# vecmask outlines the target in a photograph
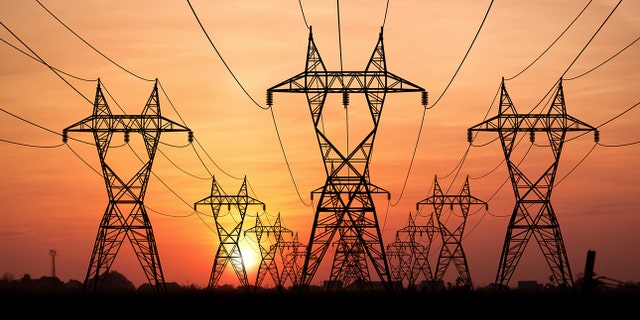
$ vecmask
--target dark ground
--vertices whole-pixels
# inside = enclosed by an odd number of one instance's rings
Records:
[[[164,295],[134,292],[90,295],[78,293],[39,294],[0,294],[0,306],[7,312],[11,311],[19,317],[52,316],[67,318],[127,319],[134,318],[146,319],[176,317],[181,320],[190,317],[200,317],[216,319],[250,318],[287,319],[343,319],[386,318],[393,320],[397,317],[423,319],[439,317],[488,317],[492,319],[558,319],[565,316],[574,319],[578,317],[611,319],[626,318],[637,318],[640,314],[640,295],[636,292],[611,292],[591,294],[516,293],[494,294],[473,292],[432,294],[416,293],[383,294],[371,293],[315,293],[311,294],[269,293],[206,293],[198,292],[168,293]]]
[[[43,317],[61,319],[145,319],[166,318],[187,319],[192,317],[231,320],[252,318],[256,320],[269,319],[375,319],[386,318],[390,320],[413,319],[479,317],[493,319],[540,319],[580,318],[597,319],[640,318],[640,284],[630,284],[614,287],[594,286],[588,291],[577,289],[571,293],[540,286],[535,289],[522,290],[506,289],[500,292],[493,291],[491,287],[469,290],[450,289],[433,292],[405,289],[392,293],[381,290],[370,292],[351,289],[329,292],[321,287],[311,287],[304,293],[291,289],[282,290],[253,288],[251,292],[229,286],[218,287],[212,292],[192,286],[185,287],[174,283],[166,283],[166,293],[155,293],[150,285],[144,285],[136,288],[125,277],[112,277],[95,293],[84,293],[82,283],[74,280],[65,283],[54,277],[31,278],[27,274],[19,280],[0,279],[0,306],[4,311],[7,319]]]

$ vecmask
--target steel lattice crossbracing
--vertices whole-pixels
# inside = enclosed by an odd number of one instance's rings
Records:
[[[99,79],[92,115],[68,127],[63,130],[63,141],[66,142],[68,132],[89,132],[93,133],[108,194],[109,202],[99,227],[84,285],[84,291],[95,293],[99,291],[125,238],[129,240],[143,269],[148,282],[157,293],[166,293],[166,288],[152,227],[145,208],[144,199],[154,158],[162,132],[189,132],[189,143],[193,139],[190,129],[161,116],[157,83],[157,78],[152,93],[141,115],[112,115],[103,94]],[[130,133],[142,134],[148,159],[129,181],[123,180],[107,162],[107,154],[114,133],[124,133],[126,143]]]
[[[212,292],[216,287],[228,263],[230,263],[243,289],[248,293],[252,292],[248,279],[246,270],[239,243],[239,239],[242,234],[242,230],[246,211],[249,205],[261,205],[264,211],[265,204],[259,200],[249,196],[247,186],[247,181],[245,177],[237,195],[227,195],[213,177],[210,196],[209,196],[194,203],[194,210],[200,205],[210,206],[213,215],[219,240],[219,245],[215,255],[211,273],[207,288],[207,291]],[[239,217],[238,219],[232,218],[229,222],[233,225],[227,225],[226,221],[222,222],[220,210],[224,204],[231,212],[231,208],[237,209]]]
[[[501,101],[498,115],[468,129],[468,138],[471,143],[473,131],[493,131],[498,132],[516,200],[515,206],[509,223],[496,277],[495,289],[500,290],[507,287],[527,244],[533,235],[536,240],[557,284],[569,292],[573,291],[573,279],[566,250],[558,221],[550,200],[561,153],[567,132],[574,131],[593,131],[596,143],[599,138],[597,129],[567,114],[562,84],[560,79],[553,101],[547,111],[536,114],[518,114],[507,92],[503,79],[501,85]],[[532,179],[526,175],[513,160],[511,156],[516,144],[518,134],[522,133],[529,134],[532,143],[536,132],[546,133],[554,160],[538,178]]]
[[[387,191],[372,184],[369,178],[369,161],[384,101],[388,92],[422,92],[422,102],[426,106],[426,90],[387,71],[383,44],[382,29],[372,55],[364,71],[327,71],[313,40],[312,32],[310,27],[306,66],[305,70],[299,74],[272,87],[267,90],[267,105],[273,106],[273,92],[305,93],[316,133],[327,176],[324,186],[312,192],[319,197],[301,276],[301,286],[303,290],[309,286],[329,248],[335,244],[335,252],[329,282],[329,291],[354,283],[371,290],[371,281],[367,265],[367,259],[386,288],[390,290],[391,279],[372,195],[376,193],[383,193],[389,195]],[[322,123],[323,110],[328,94],[342,94],[344,107],[347,108],[350,93],[361,93],[365,95],[373,126],[364,136],[363,140],[352,149],[342,150],[323,132]]]
[[[483,205],[486,209],[487,203],[478,199],[470,194],[469,179],[467,175],[460,194],[448,195],[443,193],[436,176],[434,179],[434,190],[433,195],[416,203],[417,210],[424,205],[432,205],[436,218],[439,232],[442,238],[442,246],[438,258],[434,275],[432,288],[437,288],[437,283],[442,283],[447,270],[451,263],[453,263],[458,273],[461,284],[457,285],[469,290],[473,289],[471,277],[466,257],[462,245],[462,240],[467,218],[471,205]],[[451,221],[450,219],[445,223],[442,218],[442,213],[444,205],[448,205],[453,209],[454,205],[458,205],[461,211],[462,221]],[[447,227],[454,224],[455,228]]]

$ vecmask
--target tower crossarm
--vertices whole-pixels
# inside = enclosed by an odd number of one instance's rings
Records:
[[[262,205],[263,210],[267,207],[263,202],[252,197],[245,196],[241,195],[240,196],[232,195],[213,195],[200,200],[194,203],[194,211],[198,205],[204,205],[217,206],[226,205],[230,207],[232,205],[237,205],[245,207],[249,205]]]
[[[574,131],[597,131],[597,128],[590,125],[569,115],[564,114],[502,114],[491,118],[474,126],[469,128],[469,132],[476,131],[498,131],[535,132],[551,132]]]
[[[63,132],[143,132],[178,132],[182,131],[191,133],[190,129],[180,124],[161,116],[153,115],[92,115],[64,129]]]
[[[249,233],[253,233],[262,235],[263,234],[273,234],[277,242],[279,243],[281,239],[281,235],[284,233],[289,234],[293,234],[293,232],[288,228],[276,225],[257,225],[244,231],[245,237]]]
[[[397,231],[400,233],[406,233],[410,235],[411,235],[434,232],[436,227],[432,226],[419,226],[415,225],[413,226],[406,226]]]
[[[485,205],[486,209],[488,207],[487,203],[473,196],[465,195],[438,195],[436,196],[431,196],[416,203],[416,209],[419,209],[421,205],[451,205],[455,204],[464,205],[473,205],[480,204]]]
[[[318,93],[362,93],[366,92],[371,93],[406,92],[421,92],[425,91],[423,88],[390,72],[384,70],[364,71],[326,71],[308,71],[302,72],[268,89],[268,92]]]
[[[360,189],[361,184],[363,183],[361,177],[333,177],[331,180],[334,193],[338,194],[339,193],[352,191]],[[372,183],[368,183],[364,182],[367,186],[367,192],[374,194],[387,194],[388,197],[390,197],[389,191]],[[316,194],[330,193],[328,187],[324,186],[311,191],[311,199],[313,200],[313,195]]]

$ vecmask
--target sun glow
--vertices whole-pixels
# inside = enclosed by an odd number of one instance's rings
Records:
[[[260,264],[261,258],[258,250],[250,246],[245,245],[241,245],[242,258],[245,268],[248,272],[252,272],[256,270]]]

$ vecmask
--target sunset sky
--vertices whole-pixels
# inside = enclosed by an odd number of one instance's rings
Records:
[[[371,159],[371,182],[391,192],[389,201],[381,197],[376,206],[385,245],[394,241],[396,231],[407,225],[408,214],[418,215],[416,223],[425,223],[429,208],[417,212],[415,203],[431,195],[435,175],[446,194],[459,192],[468,174],[471,194],[489,203],[488,209],[474,207],[467,220],[463,245],[474,285],[481,286],[494,282],[505,234],[515,201],[497,132],[480,132],[469,149],[467,129],[498,113],[496,98],[502,78],[518,112],[525,113],[547,102],[546,95],[562,77],[568,114],[600,129],[600,142],[596,145],[592,135],[569,134],[563,150],[552,198],[575,280],[583,275],[587,251],[596,250],[595,274],[622,281],[640,281],[640,167],[639,92],[640,72],[640,2],[611,0],[473,1],[469,0],[403,1],[370,0],[334,1],[203,1],[98,1],[7,0],[0,2],[0,269],[19,278],[26,273],[35,278],[52,275],[51,249],[56,250],[55,271],[60,280],[84,280],[97,231],[108,200],[96,150],[90,133],[69,133],[74,139],[62,145],[61,130],[91,115],[98,77],[113,114],[140,114],[158,78],[162,115],[191,129],[196,140],[190,146],[184,133],[163,133],[145,198],[166,281],[206,287],[218,242],[211,213],[201,206],[194,212],[193,203],[210,195],[212,175],[227,194],[236,194],[246,176],[252,196],[264,202],[267,210],[249,206],[244,229],[252,227],[258,214],[264,225],[274,222],[279,212],[284,227],[298,233],[300,242],[308,243],[316,204],[309,193],[323,185],[326,176],[304,94],[274,93],[273,111],[266,108],[266,90],[304,70],[310,25],[323,61],[329,70],[364,70],[383,26],[387,69],[429,92],[429,109],[425,113],[418,93],[388,93]],[[551,272],[533,238],[511,281],[532,280],[547,284]],[[139,285],[147,282],[129,243],[124,243],[112,268]],[[251,284],[255,279],[259,253],[255,237],[249,235],[241,241]],[[125,176],[142,165],[129,147],[109,150]],[[537,160],[535,153],[550,152],[542,133],[521,165],[536,172],[550,164]],[[330,97],[325,108],[339,113],[338,122],[345,120],[341,97]],[[354,111],[347,127],[356,132],[360,119]],[[328,279],[328,267],[314,277],[314,285]],[[345,123],[324,123],[339,136]],[[230,269],[221,283],[239,284]],[[111,146],[123,145],[123,135],[115,135]],[[214,45],[201,30],[191,5]],[[457,275],[452,264],[448,273],[450,281]],[[355,107],[365,99],[351,95]],[[530,144],[527,138],[519,147],[527,150]]]

